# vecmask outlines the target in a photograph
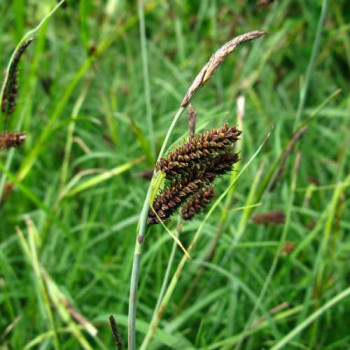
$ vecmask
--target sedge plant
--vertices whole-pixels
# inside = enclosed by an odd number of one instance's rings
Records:
[[[130,286],[129,303],[128,328],[128,348],[132,350],[136,348],[136,317],[137,295],[142,250],[147,229],[150,224],[157,223],[162,220],[162,215],[165,214],[164,218],[168,218],[169,211],[165,213],[156,210],[152,210],[151,207],[154,198],[166,175],[163,171],[169,164],[162,168],[163,163],[162,159],[165,153],[168,142],[177,123],[184,111],[190,104],[191,100],[198,91],[213,75],[216,70],[225,59],[242,43],[259,38],[267,32],[256,30],[238,36],[229,41],[214,53],[198,74],[189,88],[176,114],[171,123],[159,153],[157,162],[158,166],[155,169],[153,175],[146,197],[140,217],[137,229]],[[159,202],[159,197],[156,198],[156,207],[158,206],[157,198]],[[174,166],[170,169],[174,172]],[[197,193],[197,187],[193,194]],[[231,167],[234,162],[231,160]]]

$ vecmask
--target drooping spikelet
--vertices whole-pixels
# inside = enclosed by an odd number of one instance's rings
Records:
[[[13,113],[15,109],[17,101],[18,91],[18,66],[21,58],[26,49],[31,43],[34,39],[29,39],[22,44],[16,53],[16,54],[9,69],[8,80],[5,88],[3,97],[1,103],[1,109],[3,113],[9,115]]]
[[[6,150],[13,147],[17,147],[21,146],[23,142],[24,142],[26,137],[25,133],[18,133],[6,131],[0,134],[0,151],[2,150]]]
[[[218,155],[213,158],[207,159],[206,163],[204,163],[200,166],[204,169],[203,176],[209,183],[213,182],[217,177],[225,174],[231,171],[234,164],[238,162],[240,156],[236,153],[232,153],[229,151]]]
[[[174,212],[190,197],[208,183],[203,179],[202,174],[195,174],[195,173],[190,176],[181,179],[181,181],[175,182],[175,181],[170,185],[165,187],[164,189],[155,199],[152,206],[149,211],[148,218],[148,224],[156,224],[160,223],[160,219],[164,221],[171,217]]]
[[[228,152],[220,154],[211,159],[207,159],[206,163],[202,163],[198,168],[192,169],[192,174],[173,180],[171,185],[167,186],[155,199],[153,203],[153,209],[151,208],[149,212],[148,219],[148,224],[156,224],[160,223],[159,217],[163,221],[164,221],[171,217],[179,207],[180,207],[190,198],[213,183],[216,178],[232,170],[232,165],[238,161],[238,154]]]
[[[197,214],[203,210],[210,202],[214,196],[215,195],[213,187],[209,187],[199,191],[196,195],[191,198],[186,202],[181,211],[181,215],[184,220],[190,220]]]
[[[238,139],[238,138],[241,133],[235,126],[228,127],[226,123],[221,129],[213,129],[202,134],[200,134],[192,138],[169,154],[166,158],[161,159],[156,165],[157,170],[165,173],[167,179],[172,179],[177,176],[183,176],[191,172],[193,168],[210,158],[216,155],[227,151]]]

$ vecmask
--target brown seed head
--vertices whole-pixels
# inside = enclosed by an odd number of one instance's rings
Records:
[[[14,112],[16,105],[18,93],[18,65],[23,54],[27,48],[33,40],[32,38],[23,43],[17,51],[11,65],[9,69],[8,78],[5,89],[3,97],[1,103],[1,111],[6,114],[10,115]]]
[[[255,224],[271,225],[275,224],[273,225],[281,224],[285,222],[285,216],[283,212],[279,211],[270,211],[268,212],[262,213],[254,215],[252,219]]]
[[[179,207],[183,205],[186,200],[208,183],[202,179],[202,174],[194,172],[193,174],[188,177],[182,178],[181,181],[175,181],[170,185],[165,187],[164,189],[155,199],[152,206],[154,208],[150,208],[148,216],[148,224],[156,224],[160,223],[160,219],[164,221],[170,218]]]
[[[214,196],[215,195],[213,187],[209,187],[199,191],[198,193],[186,202],[181,211],[181,215],[184,220],[190,220],[197,214],[203,210],[210,202]]]
[[[0,134],[0,151],[2,150],[6,150],[13,147],[18,147],[22,145],[25,140],[26,136],[25,133],[17,133],[6,131],[4,133]]]
[[[221,129],[213,129],[210,131],[195,136],[181,146],[177,148],[165,158],[161,159],[156,165],[157,170],[165,173],[167,179],[172,179],[177,176],[182,176],[192,171],[193,168],[197,166],[216,155],[227,151],[238,139],[238,138],[241,133],[235,126],[228,127],[226,123]]]
[[[295,243],[291,241],[286,241],[284,244],[284,245],[281,252],[282,256],[290,255],[294,250],[295,248]]]
[[[118,350],[122,350],[123,349],[123,345],[120,333],[116,323],[115,318],[111,315],[109,318],[111,328],[115,344]]]
[[[179,178],[175,178],[170,186],[165,187],[163,191],[156,197],[153,203],[153,209],[151,208],[149,212],[148,219],[148,224],[156,224],[160,223],[159,217],[163,221],[164,221],[171,217],[179,207],[180,207],[185,203],[187,199],[197,194],[201,190],[205,188],[215,181],[216,178],[232,170],[232,165],[238,161],[238,155],[229,152],[220,154],[212,159],[207,159],[207,161],[196,168],[192,169],[190,174],[183,176]]]

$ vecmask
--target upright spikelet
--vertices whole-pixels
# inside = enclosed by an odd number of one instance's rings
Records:
[[[191,220],[194,216],[202,211],[210,202],[214,196],[215,195],[214,190],[211,186],[200,191],[186,202],[181,211],[181,215],[184,220]]]
[[[18,91],[18,66],[21,58],[26,49],[31,43],[34,39],[29,39],[22,44],[16,53],[16,54],[9,69],[8,80],[5,89],[3,97],[1,103],[1,109],[3,113],[9,115],[13,113],[15,109],[17,101]]]
[[[123,344],[121,336],[116,322],[114,317],[111,315],[109,318],[110,323],[113,336],[115,344],[118,350],[122,350],[123,348]]]
[[[238,138],[241,133],[235,126],[228,127],[226,123],[221,129],[213,129],[202,134],[200,134],[192,138],[169,154],[166,158],[161,159],[156,165],[157,170],[165,173],[167,179],[172,179],[178,176],[183,176],[191,172],[193,168],[197,166],[216,155],[227,151],[238,139]]]
[[[18,133],[6,131],[0,134],[0,151],[2,150],[6,150],[13,147],[19,147],[25,141],[26,135],[23,133]]]

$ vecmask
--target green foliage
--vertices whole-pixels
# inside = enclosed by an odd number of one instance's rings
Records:
[[[350,101],[348,91],[350,68],[349,14],[347,1],[317,1],[277,1],[269,7],[259,7],[256,1],[182,1],[148,0],[142,12],[135,1],[69,1],[66,8],[60,7],[32,34],[34,41],[23,56],[19,69],[19,97],[16,112],[6,124],[2,115],[0,124],[8,130],[26,132],[27,138],[22,148],[0,153],[0,193],[4,193],[0,211],[0,343],[3,349],[111,349],[114,344],[107,317],[113,313],[126,345],[129,287],[137,224],[149,182],[136,174],[152,167],[169,127],[189,85],[214,51],[234,36],[256,29],[266,30],[269,35],[241,46],[223,64],[192,101],[197,113],[197,131],[220,127],[225,121],[243,130],[240,155],[242,169],[255,154],[242,176],[225,177],[216,190],[218,197],[227,189],[227,194],[208,216],[204,213],[184,224],[179,238],[186,249],[197,231],[201,234],[174,287],[148,349],[262,349],[287,344],[287,349],[342,349],[350,347],[348,332],[349,280],[348,258],[350,250],[349,171]],[[171,264],[166,279],[171,278],[183,255],[181,250],[172,248],[173,241],[162,225],[154,225],[147,233],[141,262],[136,329],[138,348],[147,333],[162,286],[170,257]],[[56,5],[56,1],[2,0],[0,4],[0,67],[6,67],[15,48],[25,33],[37,26]],[[267,186],[295,132],[306,125],[308,129],[287,157],[281,178],[273,192]],[[251,221],[252,213],[280,210],[287,216],[283,225],[259,226]],[[170,140],[175,144],[187,136],[187,120],[185,111]],[[245,98],[244,119],[236,117],[237,97],[240,92]],[[282,255],[285,241],[294,242],[295,250]],[[272,127],[272,133],[258,154],[255,153]],[[212,259],[205,259],[218,236]],[[166,224],[175,233],[175,218]],[[138,16],[144,16],[144,28],[140,30]],[[85,317],[86,322],[79,321],[77,313]]]

